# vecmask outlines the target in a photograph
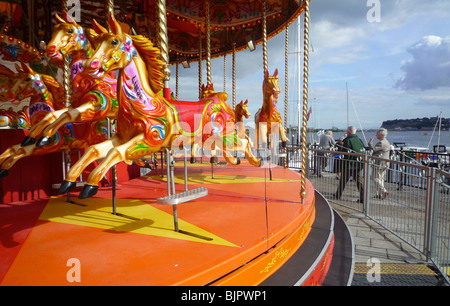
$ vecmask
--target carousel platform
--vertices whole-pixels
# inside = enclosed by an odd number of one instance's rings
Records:
[[[209,285],[265,285],[269,286],[288,285],[345,285],[350,284],[353,270],[352,239],[344,222],[335,214],[326,201],[307,180],[307,196],[302,203],[299,196],[300,173],[273,165],[271,181],[268,168],[255,168],[243,160],[239,166],[214,167],[214,173],[209,163],[188,164],[188,190],[201,190],[200,195],[191,197],[188,202],[170,200],[167,196],[167,182],[159,169],[139,178],[117,184],[114,215],[111,188],[104,187],[92,198],[79,200],[77,191],[73,192],[69,203],[66,196],[55,196],[46,199],[0,204],[0,285],[181,285],[186,286]],[[175,163],[175,186],[177,194],[186,195],[184,180],[184,163],[179,161]],[[177,231],[174,222],[174,211],[177,215]]]

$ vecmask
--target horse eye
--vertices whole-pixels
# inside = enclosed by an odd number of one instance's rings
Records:
[[[116,39],[113,39],[111,43],[112,46],[117,46],[119,43],[120,42]]]
[[[30,82],[31,80],[31,78],[27,78],[26,81],[26,82]]]
[[[68,32],[68,34],[73,34],[74,32],[74,30],[73,29],[69,29]]]

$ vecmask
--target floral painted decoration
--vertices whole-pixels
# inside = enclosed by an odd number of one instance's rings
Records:
[[[120,46],[120,50],[125,53],[127,54],[127,61],[131,61],[132,57],[136,56],[138,55],[136,50],[133,45],[132,40],[130,36],[126,35],[126,41]]]
[[[85,49],[85,47],[89,45],[89,42],[86,37],[85,37],[83,28],[80,25],[79,27],[75,27],[75,39],[76,43],[78,43],[80,47],[80,49]]]
[[[40,75],[38,74],[33,74],[35,75],[30,75],[31,81],[32,79],[32,84],[33,88],[34,88],[38,91],[42,92],[46,90],[46,88],[44,84],[41,79]]]

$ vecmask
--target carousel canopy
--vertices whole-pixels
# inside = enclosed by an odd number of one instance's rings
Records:
[[[231,53],[234,45],[237,52],[248,48],[248,41],[252,40],[255,44],[261,43],[263,38],[262,19],[263,13],[262,0],[210,0],[210,45],[212,58]],[[206,55],[206,9],[204,0],[166,0],[167,19],[170,63],[180,62],[184,60],[191,61],[198,60],[201,52],[204,59]],[[114,0],[114,12],[117,19],[128,26],[134,29],[136,33],[144,35],[155,41],[158,21],[157,14],[156,1],[144,0]],[[266,0],[267,40],[284,29],[286,25],[294,21],[303,10],[304,0]],[[91,27],[93,18],[105,25],[107,12],[107,1],[88,1],[80,0],[81,13],[80,17],[82,26]],[[37,0],[37,2],[47,2],[52,15],[62,10],[62,0]],[[35,20],[41,20],[46,16],[36,16]]]

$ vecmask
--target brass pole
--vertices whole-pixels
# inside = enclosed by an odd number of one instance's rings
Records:
[[[233,43],[232,63],[232,95],[233,111],[235,111],[236,103],[236,47],[235,49],[236,45],[237,44]]]
[[[169,66],[169,59],[168,36],[167,20],[166,5],[166,0],[157,0],[158,22],[158,39],[160,50],[160,54],[161,58],[164,63],[164,69],[163,67],[165,77],[164,78],[164,87],[167,88],[169,87],[169,83],[171,72]]]
[[[199,26],[199,55],[198,70],[199,88],[199,101],[202,97],[202,39],[201,30],[201,26]]]
[[[72,91],[70,77],[70,59],[68,55],[64,55],[63,62],[63,83],[65,94],[65,104],[67,108],[71,105],[72,95]],[[63,0],[63,10],[67,12],[68,12],[67,0]]]
[[[111,169],[112,187],[112,214],[116,215],[117,214],[116,203],[116,198],[117,176],[117,168],[115,164]],[[107,0],[107,6],[106,4],[107,14],[107,22],[108,28],[111,32],[111,29],[108,21],[109,15],[115,16],[114,15],[114,0]],[[111,118],[107,118],[108,128],[108,140],[109,138],[110,140],[113,135],[113,127],[115,123],[115,119]]]
[[[205,6],[206,14],[205,12],[206,24],[206,41],[207,57],[206,61],[207,69],[207,84],[208,88],[212,83],[211,70],[211,54],[210,33],[210,4],[209,0],[205,0]]]
[[[114,0],[108,0],[107,5],[107,10],[108,14],[114,15]]]
[[[262,13],[263,41],[263,46],[262,44],[263,52],[263,73],[268,70],[268,63],[267,44],[267,31],[266,14],[266,0],[263,0],[262,3]]]
[[[304,8],[304,52],[303,75],[303,116],[302,121],[301,144],[301,153],[302,169],[301,186],[300,195],[303,201],[306,195],[306,148],[307,126],[307,120],[308,98],[308,87],[309,65],[309,27],[310,17],[309,4],[309,0],[305,0],[304,3],[305,7]]]
[[[284,126],[285,132],[287,135],[287,131],[288,111],[288,57],[289,37],[289,29],[288,31],[289,26],[287,22],[286,24],[285,33],[285,105],[284,122]],[[284,160],[284,166],[286,169],[287,165],[287,149],[285,146],[284,151],[285,155]]]
[[[224,87],[223,91],[226,92],[226,53],[224,56]]]

